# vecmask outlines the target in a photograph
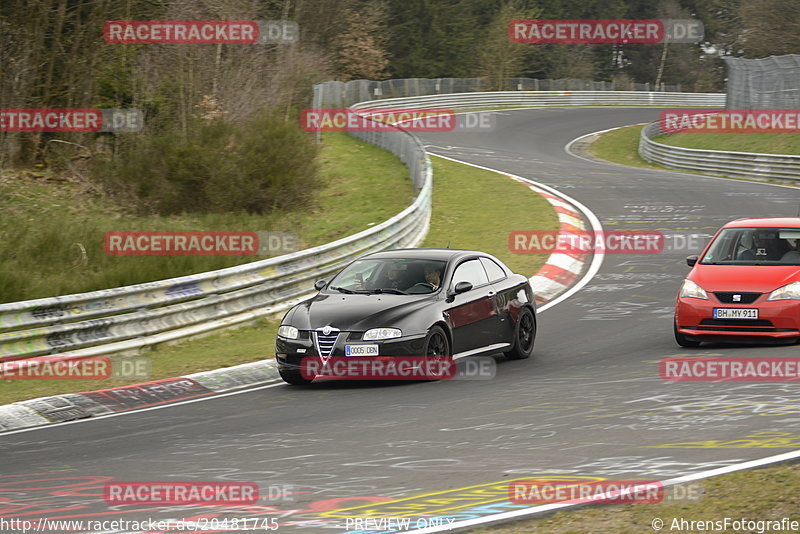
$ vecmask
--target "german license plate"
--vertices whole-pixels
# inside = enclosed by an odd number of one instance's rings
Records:
[[[346,356],[375,356],[379,355],[379,345],[345,345],[345,352]]]
[[[713,317],[716,319],[758,319],[758,309],[732,308],[714,308],[713,313]]]

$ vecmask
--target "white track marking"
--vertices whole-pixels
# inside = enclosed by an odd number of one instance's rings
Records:
[[[0,433],[0,439],[8,435],[46,429],[75,424],[90,422],[108,418],[141,413],[143,412],[206,401],[234,395],[242,394],[283,385],[286,385],[282,382],[273,383],[244,390],[210,395],[194,399],[165,404],[162,405],[103,415],[95,416],[88,418],[51,424],[23,429],[16,430]]]

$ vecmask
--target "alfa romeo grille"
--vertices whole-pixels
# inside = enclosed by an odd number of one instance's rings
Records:
[[[314,334],[316,345],[320,356],[327,357],[331,354],[337,340],[340,332],[336,330],[331,331],[328,335],[323,334],[321,330],[315,330]]]

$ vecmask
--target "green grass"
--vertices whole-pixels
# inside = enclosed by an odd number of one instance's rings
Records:
[[[26,380],[22,381],[0,380],[0,405],[28,399],[61,394],[112,388],[147,381],[182,376],[196,372],[211,370],[264,359],[274,358],[274,342],[280,320],[270,319],[262,319],[252,324],[236,329],[221,331],[205,337],[187,340],[173,345],[161,345],[143,353],[138,357],[149,358],[151,365],[151,376],[146,380],[71,380],[67,381],[55,380]],[[123,358],[119,356],[111,356],[112,360]]]
[[[589,152],[595,156],[616,163],[632,166],[657,169],[663,169],[663,167],[653,165],[639,156],[638,149],[640,136],[643,125],[635,125],[615,129],[601,134],[588,148]]]
[[[703,495],[698,500],[692,501],[651,504],[613,505],[600,505],[559,512],[540,518],[472,531],[477,533],[520,534],[530,533],[545,534],[575,534],[592,533],[639,534],[647,532],[657,532],[651,526],[655,517],[665,522],[662,532],[680,532],[669,528],[675,518],[691,521],[732,519],[765,520],[779,520],[784,517],[800,521],[800,464],[795,464],[729,474],[692,483],[702,485]],[[738,530],[737,532],[758,532],[758,530]],[[700,532],[684,528],[681,532]],[[730,529],[715,532],[735,532]],[[770,532],[790,532],[783,530],[774,530]]]
[[[597,139],[588,146],[589,153],[597,157],[611,162],[631,166],[659,170],[675,171],[673,169],[650,163],[640,157],[638,151],[638,146],[642,125],[635,125],[619,128],[600,134]],[[800,184],[786,181],[728,176],[728,179],[745,181],[773,183],[795,187],[800,187]],[[662,136],[655,139],[661,143],[673,137],[682,136],[708,135],[706,134],[686,134],[682,133],[669,136]],[[690,174],[706,174],[708,173],[694,172],[682,169],[678,171]],[[745,152],[752,152],[757,151],[755,147],[746,147]],[[715,135],[729,135],[746,136],[750,134],[711,134]],[[768,135],[772,134],[752,134],[757,136]],[[689,148],[702,148],[697,146],[689,146]],[[773,135],[795,135],[793,134],[775,134]],[[732,148],[723,148],[727,150],[735,150]]]
[[[521,184],[499,174],[432,157],[434,174],[433,209],[429,234],[423,247],[444,247],[478,249],[495,255],[516,271],[528,275],[533,275],[547,258],[542,255],[513,255],[507,249],[507,235],[511,230],[558,229],[557,215],[544,199]],[[407,178],[394,211],[384,214],[374,205],[387,206],[380,198],[395,196],[393,165],[377,166],[388,152],[373,159],[372,150],[364,151],[364,147],[336,135],[336,144],[328,143],[325,153],[326,165],[337,172],[329,172],[330,185],[322,195],[330,209],[325,220],[318,220],[319,228],[312,233],[319,242],[340,237],[329,229],[344,220],[379,223],[401,211],[411,203],[411,195],[403,196],[407,186]],[[274,357],[274,340],[279,322],[272,317],[238,329],[225,331],[173,345],[160,345],[142,354],[152,362],[150,381],[167,378]],[[139,380],[109,381],[0,381],[0,404],[44,396],[117,387],[143,381]],[[346,172],[358,172],[362,175],[356,180],[349,181]],[[361,168],[355,171],[354,159],[366,157]],[[339,159],[351,162],[344,166]],[[355,211],[361,211],[357,219]]]
[[[653,140],[667,145],[708,150],[712,150],[782,154],[800,154],[800,133],[695,133],[686,132],[660,136]]]
[[[325,135],[321,157],[321,179],[323,186],[316,196],[313,207],[305,210],[272,212],[268,215],[228,214],[187,215],[172,217],[145,217],[129,215],[122,207],[111,204],[82,182],[71,181],[46,171],[3,171],[0,175],[0,239],[4,243],[0,253],[0,303],[110,288],[202,272],[258,260],[266,256],[110,256],[103,251],[103,237],[107,231],[179,231],[196,230],[219,231],[288,231],[299,235],[301,248],[322,244],[365,229],[398,213],[410,203],[413,194],[406,167],[389,152],[342,134]]]
[[[439,158],[432,158],[434,178],[433,207],[434,212],[429,232],[423,247],[447,247],[479,250],[495,255],[516,272],[532,276],[547,259],[547,255],[529,254],[511,254],[507,245],[509,232],[516,230],[551,230],[559,228],[557,215],[548,202],[522,184],[499,174]]]

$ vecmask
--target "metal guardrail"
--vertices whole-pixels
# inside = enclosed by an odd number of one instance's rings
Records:
[[[198,334],[217,328],[231,326],[285,309],[299,300],[313,296],[313,280],[333,274],[354,258],[374,250],[417,246],[426,234],[430,217],[432,186],[430,160],[416,137],[399,128],[392,132],[358,132],[351,135],[394,152],[407,165],[418,194],[412,205],[396,216],[375,227],[334,242],[286,255],[225,269],[154,282],[87,293],[25,301],[0,305],[0,360],[18,359],[56,353],[77,357],[140,349],[144,346]],[[388,99],[358,103],[355,108],[403,107],[455,109],[512,106],[640,105],[671,106],[719,106],[724,95],[713,94],[610,91],[512,91],[491,93],[464,93]],[[323,107],[327,101],[315,90],[315,107]]]
[[[376,81],[368,80],[330,81],[314,85],[315,96],[319,98],[314,105],[321,103],[327,108],[346,108],[360,102],[377,99],[415,97],[435,95],[496,91],[540,91],[544,92],[567,91],[656,91],[681,92],[681,84],[673,85],[662,84],[658,87],[648,83],[616,83],[612,81],[599,81],[567,78],[561,79],[513,78],[508,79],[503,87],[498,87],[487,78],[413,78]]]
[[[724,107],[726,95],[719,93],[684,93],[617,91],[506,91],[502,92],[478,92],[447,94],[404,98],[392,98],[362,102],[352,105],[356,109],[372,109],[413,107],[419,109],[437,108],[442,109],[455,109],[516,106],[527,107],[607,105],[634,106],[689,107]]]
[[[696,149],[666,145],[653,140],[652,138],[670,134],[662,129],[660,122],[655,122],[643,127],[639,143],[639,153],[644,160],[671,168],[724,176],[743,177],[753,177],[784,180],[800,180],[800,156],[710,150]]]
[[[312,296],[315,292],[312,287],[315,280],[335,273],[352,260],[366,253],[389,248],[417,246],[427,233],[431,207],[432,179],[429,159],[418,139],[398,127],[394,132],[374,132],[357,136],[393,152],[403,159],[418,190],[418,194],[411,206],[392,218],[374,227],[334,242],[273,258],[229,268],[166,280],[86,293],[25,301],[0,305],[0,360],[18,359],[114,343],[107,353],[133,349],[149,344],[146,339],[151,336],[153,343],[164,341],[162,333],[183,328],[186,336],[212,329],[216,324],[228,326],[235,323],[238,314],[248,321],[256,316],[276,313],[300,299]],[[183,336],[171,334],[170,339]]]

